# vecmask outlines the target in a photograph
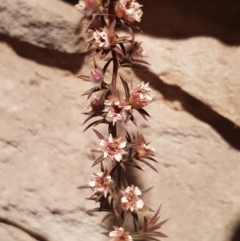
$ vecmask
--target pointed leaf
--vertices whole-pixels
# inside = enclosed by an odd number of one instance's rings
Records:
[[[140,161],[144,163],[150,167],[155,171],[158,173],[157,169],[151,164],[145,160],[144,159],[140,159],[140,158],[136,160]]]
[[[90,188],[90,186],[88,185],[82,185],[76,188],[82,189],[85,188]]]
[[[113,216],[113,215],[114,214],[110,213],[108,214],[103,218],[101,222],[103,222],[109,218]],[[108,232],[108,234],[109,234],[109,233]]]
[[[98,158],[96,159],[92,166],[92,167],[103,161],[105,159],[103,154]]]
[[[95,114],[92,114],[86,119],[85,120],[83,123],[83,125],[89,120],[94,117],[99,116]]]
[[[114,50],[117,54],[118,52],[121,56],[125,56],[124,55],[122,51],[118,46],[115,46],[111,49]]]
[[[105,123],[105,120],[103,119],[99,119],[101,120],[97,120],[88,125],[83,131],[84,132],[92,126],[95,126],[101,123]]]
[[[153,187],[153,186],[149,188],[143,191],[142,190],[142,195],[145,194],[150,191]]]
[[[100,140],[104,140],[104,136],[99,132],[95,129],[93,129],[93,130]]]
[[[103,73],[104,75],[109,65],[113,59],[114,58],[110,58],[104,66],[102,72],[103,70]]]

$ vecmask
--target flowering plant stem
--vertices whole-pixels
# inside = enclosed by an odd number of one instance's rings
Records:
[[[167,236],[158,230],[168,220],[159,221],[160,206],[154,214],[149,214],[154,211],[141,199],[141,195],[150,191],[152,187],[145,190],[141,190],[133,183],[129,183],[126,172],[132,173],[133,168],[143,170],[140,163],[144,163],[157,172],[157,170],[152,163],[157,162],[155,159],[155,151],[144,138],[142,134],[136,133],[129,133],[125,129],[125,137],[119,135],[117,128],[120,124],[124,124],[124,129],[128,122],[132,122],[131,125],[137,125],[134,115],[137,111],[146,121],[149,116],[144,107],[150,104],[153,98],[151,94],[151,89],[143,82],[139,84],[134,88],[130,90],[129,80],[125,80],[120,76],[121,84],[125,94],[125,98],[121,98],[117,83],[119,79],[119,69],[127,68],[140,68],[147,69],[148,63],[144,60],[145,53],[142,47],[142,42],[135,41],[135,32],[140,30],[136,23],[140,22],[142,14],[142,6],[134,0],[80,0],[76,8],[84,12],[86,16],[91,18],[87,31],[93,31],[93,38],[89,43],[89,58],[94,58],[94,68],[89,75],[82,75],[78,77],[84,80],[93,82],[94,86],[84,93],[91,101],[89,106],[85,106],[86,110],[83,114],[88,116],[84,123],[85,124],[94,118],[99,118],[87,125],[84,131],[100,124],[108,124],[108,136],[104,135],[94,128],[93,131],[99,139],[99,148],[93,150],[101,154],[94,162],[92,166],[100,165],[100,170],[94,174],[88,185],[84,185],[79,188],[90,188],[94,192],[88,199],[97,202],[99,207],[89,210],[89,212],[108,212],[103,221],[111,217],[114,230],[109,233],[112,241],[151,240],[158,240],[157,238]],[[100,60],[105,60],[106,62],[103,68],[99,68],[94,57],[100,55]],[[112,65],[111,81],[107,81],[106,72],[111,63]],[[116,29],[121,29],[127,32],[128,36],[119,37],[116,33]],[[100,97],[91,98],[93,94],[102,93]],[[93,25],[97,23],[102,23],[97,30]],[[132,220],[132,226],[128,224],[130,219]],[[140,212],[144,213],[141,217]],[[110,59],[107,55],[111,55]]]

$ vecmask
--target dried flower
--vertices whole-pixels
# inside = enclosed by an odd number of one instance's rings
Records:
[[[94,98],[91,102],[90,105],[84,105],[84,107],[86,110],[87,111],[83,114],[94,114],[95,116],[98,115],[102,115],[102,113],[104,105],[104,99],[103,101],[104,96],[103,96],[99,99],[95,98],[97,97],[95,95]]]
[[[132,241],[132,237],[129,234],[129,232],[125,231],[124,230],[121,226],[120,228],[114,226],[114,228],[115,230],[110,232],[109,235],[111,237],[112,237],[114,238],[110,241]]]
[[[93,35],[95,42],[94,42],[98,47],[98,48],[102,49],[106,49],[110,48],[110,46],[115,44],[116,40],[116,36],[115,36],[114,32],[110,31],[106,26],[105,28],[104,26],[103,31],[100,32],[97,30],[94,31]]]
[[[97,192],[103,192],[105,197],[106,197],[110,186],[111,186],[112,182],[111,177],[112,176],[108,175],[108,171],[106,170],[103,172],[99,172],[96,174],[94,174],[94,180],[92,180],[89,182],[89,186],[96,189],[94,189],[94,195]]]
[[[109,122],[113,122],[113,126],[119,120],[126,120],[127,118],[128,112],[132,107],[129,105],[124,104],[126,103],[121,103],[116,97],[112,96],[108,96],[108,100],[105,100],[104,105],[105,105],[105,109],[102,111],[107,113],[106,114],[105,119]]]
[[[130,52],[130,57],[134,60],[139,60],[143,58],[144,56],[145,58],[145,52],[141,45],[142,45],[142,42],[135,42]]]
[[[101,3],[101,0],[79,0],[79,2],[75,7],[77,10],[84,11],[86,16],[90,16],[92,13],[97,12],[99,8],[99,4]]]
[[[142,194],[139,188],[133,185],[130,187],[129,185],[123,193],[122,191],[123,197],[121,199],[122,204],[122,208],[125,210],[131,209],[130,210],[132,213],[135,210],[143,208],[144,204],[143,200],[142,200],[137,196],[140,196]]]
[[[114,139],[113,140],[111,133],[109,137],[109,138],[104,136],[104,139],[102,139],[99,141],[100,147],[101,145],[100,152],[101,150],[104,154],[104,158],[108,157],[109,156],[112,161],[114,159],[119,162],[122,160],[122,155],[126,153],[126,152],[122,149],[126,147],[127,142],[125,141],[120,142],[121,138],[122,137],[117,137]]]
[[[149,83],[145,84],[143,82],[138,85],[137,86],[132,92],[129,98],[129,103],[133,108],[138,109],[139,109],[151,103],[151,102],[153,98],[151,94],[151,89],[148,87]]]
[[[145,158],[153,156],[155,156],[155,149],[151,147],[150,146],[148,142],[147,143],[145,139],[142,135],[138,135],[136,142],[138,143],[140,143],[133,148],[135,149],[137,153],[137,157],[140,158]]]
[[[116,3],[115,8],[115,13],[118,18],[123,19],[126,21],[132,22],[135,21],[139,22],[141,21],[141,17],[143,13],[141,9],[141,7],[144,5],[141,5],[134,0],[120,0]]]

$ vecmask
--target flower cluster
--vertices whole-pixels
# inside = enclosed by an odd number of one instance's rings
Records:
[[[108,212],[103,221],[110,217],[114,222],[114,231],[106,233],[114,241],[151,240],[157,240],[157,237],[165,237],[164,234],[158,231],[166,220],[161,222],[158,222],[160,208],[150,219],[148,212],[153,210],[142,200],[142,196],[152,189],[141,190],[129,177],[135,169],[143,170],[142,163],[157,171],[152,162],[157,163],[155,159],[155,151],[145,139],[142,134],[137,133],[137,135],[132,134],[127,131],[125,125],[128,124],[130,128],[138,125],[134,115],[137,111],[146,121],[150,116],[145,109],[153,100],[153,96],[148,82],[143,81],[132,88],[130,81],[119,76],[118,69],[127,67],[136,68],[147,70],[148,63],[144,59],[146,55],[141,41],[135,41],[135,31],[140,30],[136,23],[140,22],[143,14],[142,5],[135,0],[79,0],[76,8],[84,13],[90,20],[87,30],[92,32],[92,38],[89,42],[88,51],[88,58],[93,58],[94,64],[94,68],[86,75],[79,76],[82,80],[91,82],[92,87],[83,94],[88,99],[90,103],[84,105],[86,110],[83,114],[88,115],[83,124],[87,125],[84,131],[93,127],[94,132],[98,138],[98,148],[92,148],[93,152],[100,153],[94,161],[92,166],[99,167],[100,170],[94,173],[88,184],[79,188],[91,188],[92,194],[87,200],[94,200],[99,206],[87,212]],[[95,128],[97,125],[107,126],[107,133],[103,134]],[[148,213],[143,216],[144,225],[141,225],[139,211]],[[126,36],[116,33],[116,29],[126,30],[127,34]],[[102,68],[98,68],[97,61],[98,58],[104,62]],[[128,228],[124,227],[129,223],[130,219],[133,223],[132,227]],[[100,23],[102,27],[96,28]],[[109,72],[111,76],[109,79]]]

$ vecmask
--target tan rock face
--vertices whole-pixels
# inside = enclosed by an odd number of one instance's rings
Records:
[[[76,10],[71,6],[61,1],[49,0],[43,0],[39,1],[35,0],[13,0],[11,1],[5,0],[0,1],[0,14],[1,18],[0,29],[0,33],[6,34],[10,36],[37,46],[53,49],[63,52],[71,53],[84,52],[86,48],[86,44],[84,40],[86,37],[82,32],[86,23],[82,22],[83,15]]]
[[[237,111],[239,82],[231,77],[237,76],[238,46],[225,45],[212,37],[195,37],[190,39],[172,40],[149,36],[140,35],[136,38],[142,41],[155,74],[137,71],[136,76],[128,70],[121,74],[127,80],[139,81],[140,77],[154,87],[155,101],[145,109],[152,116],[147,123],[137,114],[138,129],[128,122],[127,130],[131,133],[141,132],[156,150],[158,173],[143,165],[144,172],[132,170],[128,174],[135,184],[142,188],[155,187],[142,199],[151,207],[155,209],[162,203],[162,219],[170,218],[161,230],[169,236],[166,240],[237,241],[231,239],[236,224],[240,219],[239,203],[240,197],[240,164],[239,129],[233,127],[233,121],[237,126],[239,116]],[[49,51],[14,41],[6,37],[4,42],[0,42],[0,154],[0,241],[34,241],[33,237],[29,236],[26,231],[3,223],[4,218],[19,222],[49,238],[52,241],[111,240],[99,233],[111,230],[111,225],[101,223],[104,214],[89,216],[85,211],[96,206],[85,198],[91,196],[91,190],[86,189],[80,190],[76,187],[88,183],[93,172],[99,169],[90,167],[97,156],[90,151],[98,147],[98,139],[91,129],[82,134],[84,127],[82,123],[86,117],[81,114],[86,99],[80,95],[92,85],[79,79],[71,73],[76,72],[87,75],[93,66],[92,60],[86,61],[82,66],[83,56],[77,54],[74,58],[66,54]],[[62,39],[61,35],[52,36],[44,27],[39,27],[38,33],[43,33],[48,40],[61,51],[68,52],[67,39]],[[34,3],[38,6],[35,10],[45,13],[46,6],[39,1]],[[181,19],[182,12],[176,7],[174,18]],[[107,134],[106,126],[97,126],[98,131]],[[68,5],[64,12],[64,17],[72,14]],[[39,13],[29,21],[39,21],[38,16],[46,16]],[[163,4],[162,13],[173,8]],[[21,31],[21,27],[17,24],[11,31]],[[72,64],[79,62],[71,69],[64,61]],[[33,3],[26,1],[23,9]],[[58,5],[60,1],[52,1],[52,5]],[[4,24],[11,20],[9,14]],[[70,47],[70,51],[76,51],[75,47]],[[15,11],[18,6],[10,6]],[[22,12],[23,19],[28,20]],[[112,165],[106,160],[104,164]],[[145,4],[148,12],[149,5]],[[232,85],[227,85],[228,80]]]
[[[145,33],[150,33],[152,37],[145,35],[138,36],[138,39],[144,42],[144,48],[149,56],[148,60],[151,65],[151,70],[156,74],[166,83],[179,86],[183,90],[204,103],[223,116],[240,126],[240,100],[239,96],[240,90],[240,46],[240,29],[235,24],[237,20],[233,14],[235,10],[240,8],[239,4],[231,5],[224,1],[218,3],[214,1],[211,6],[203,1],[198,1],[193,4],[191,1],[184,1],[180,4],[167,1],[155,1],[151,2],[157,7],[151,10],[147,1],[141,1],[146,7],[146,15],[142,27]],[[216,11],[221,12],[222,15],[217,16]],[[221,16],[225,17],[225,21],[222,20]],[[154,18],[151,16],[159,16],[159,18]]]

